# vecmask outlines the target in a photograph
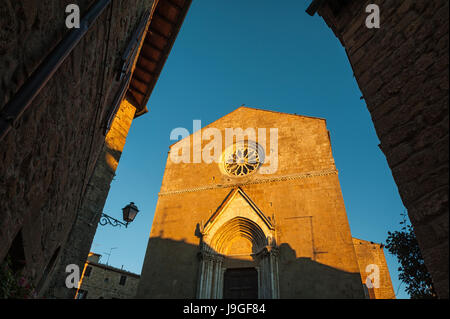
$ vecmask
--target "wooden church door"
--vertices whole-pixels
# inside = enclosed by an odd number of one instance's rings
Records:
[[[234,269],[227,269],[224,274],[224,284],[223,299],[258,299],[258,271],[254,268],[236,268]]]

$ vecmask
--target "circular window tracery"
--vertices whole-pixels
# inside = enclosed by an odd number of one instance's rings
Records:
[[[230,147],[225,151],[224,156],[223,167],[226,173],[230,175],[239,177],[248,175],[256,171],[263,162],[263,153],[260,147],[256,143],[246,142],[240,142],[235,144]]]

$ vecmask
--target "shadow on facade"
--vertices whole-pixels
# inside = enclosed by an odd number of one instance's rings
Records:
[[[155,298],[196,299],[199,294],[200,280],[202,280],[202,259],[200,245],[191,244],[184,241],[158,237],[150,238],[136,298]],[[359,272],[355,273],[348,272],[322,264],[307,257],[297,257],[296,251],[291,248],[289,244],[284,243],[278,246],[277,266],[278,270],[275,274],[278,278],[279,299],[298,298],[365,298],[364,290]],[[240,267],[248,269],[248,264],[243,263],[241,259],[225,256],[228,261],[225,265],[235,264],[229,268],[236,269]],[[223,298],[223,292],[216,294],[216,298]],[[228,285],[223,282],[218,288],[222,288]],[[203,280],[213,280],[212,276],[208,279],[203,278]],[[258,286],[262,282],[261,277],[258,281]],[[256,265],[257,270],[260,265]],[[261,287],[257,287],[260,292]]]

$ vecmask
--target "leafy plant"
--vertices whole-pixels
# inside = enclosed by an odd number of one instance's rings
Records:
[[[398,269],[400,273],[399,278],[406,286],[406,290],[412,299],[435,299],[437,296],[434,290],[431,276],[426,267],[412,226],[407,219],[406,213],[402,213],[403,219],[400,223],[402,226],[401,231],[388,232],[388,236],[386,242],[386,247],[390,253],[396,256],[401,266]]]
[[[14,272],[11,266],[11,260],[9,255],[1,265],[0,263],[0,299],[31,299],[37,297],[35,290],[29,279],[24,276],[18,272]]]

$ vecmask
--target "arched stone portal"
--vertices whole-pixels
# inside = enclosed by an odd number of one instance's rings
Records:
[[[231,194],[228,201],[217,214],[213,215],[206,225],[202,229],[202,239],[200,245],[200,262],[197,298],[218,299],[223,298],[224,282],[224,274],[227,269],[256,269],[258,274],[258,298],[267,299],[279,297],[278,273],[278,250],[276,246],[275,231],[271,221],[261,213],[241,189],[236,189]]]

